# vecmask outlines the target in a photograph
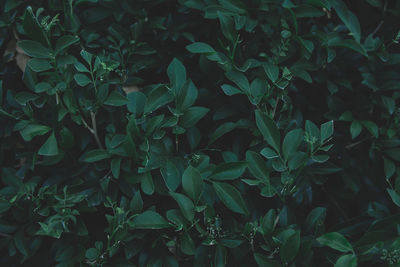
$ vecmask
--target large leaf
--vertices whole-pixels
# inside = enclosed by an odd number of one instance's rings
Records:
[[[332,3],[331,4],[340,18],[353,35],[355,40],[359,43],[360,43],[361,37],[361,33],[360,24],[356,15],[349,10],[345,3],[341,0],[334,0],[330,2]]]
[[[182,62],[175,58],[174,58],[167,68],[167,73],[169,78],[172,85],[172,90],[174,93],[176,97],[182,88],[186,81],[186,70]]]
[[[264,138],[270,146],[272,146],[279,155],[280,152],[280,134],[278,129],[275,123],[272,119],[262,112],[258,110],[255,111],[256,117],[256,123],[260,131]]]
[[[290,131],[285,137],[283,141],[282,148],[282,152],[285,159],[288,159],[292,154],[296,152],[298,148],[304,139],[304,133],[302,129],[297,129]]]
[[[47,59],[45,58],[50,58],[52,57],[52,53],[51,50],[50,50],[39,43],[34,41],[28,40],[18,41],[18,46],[28,55],[32,57],[40,58]]]
[[[182,183],[183,189],[188,196],[196,203],[200,198],[202,194],[203,190],[204,184],[199,171],[195,168],[191,166],[189,166],[184,172],[182,178]]]
[[[170,194],[175,200],[178,204],[183,215],[187,220],[192,221],[193,221],[194,217],[194,212],[195,214],[194,207],[195,209],[193,202],[189,198],[182,194],[178,193],[170,192]]]
[[[235,212],[243,214],[248,214],[248,210],[245,204],[240,192],[233,186],[227,183],[221,182],[213,182],[213,187],[217,195],[227,208]]]
[[[247,162],[230,162],[226,163],[223,163],[216,166],[209,178],[215,180],[233,180],[239,178],[244,172],[247,166]]]
[[[331,232],[323,235],[317,238],[317,240],[320,244],[331,247],[333,249],[343,252],[349,252],[353,251],[353,247],[343,235],[337,232]]]
[[[161,173],[167,187],[170,191],[174,191],[177,189],[181,182],[181,180],[179,172],[175,165],[170,161],[167,161],[165,165],[165,166],[160,169]]]
[[[140,229],[160,229],[172,227],[169,224],[159,213],[149,210],[140,214],[134,218],[132,222],[135,228]]]

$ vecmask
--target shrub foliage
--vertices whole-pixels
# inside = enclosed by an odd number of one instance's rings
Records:
[[[332,266],[343,267],[366,266],[396,266],[400,261],[400,167],[399,101],[400,95],[400,59],[399,40],[400,2],[393,0],[177,0],[41,0],[37,1],[5,0],[1,3],[0,118],[0,238],[0,266]]]

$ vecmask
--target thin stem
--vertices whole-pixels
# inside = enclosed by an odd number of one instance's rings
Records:
[[[13,238],[14,237],[8,234],[2,233],[0,231],[0,236],[3,237],[9,238]]]
[[[366,137],[362,139],[361,140],[354,143],[350,144],[345,147],[346,149],[350,149],[368,140],[372,138],[373,137],[370,136]]]
[[[96,114],[92,111],[90,111],[92,123],[92,131],[94,132],[92,132],[96,141],[96,142],[100,149],[103,149],[103,147],[100,141],[97,130],[96,119]]]

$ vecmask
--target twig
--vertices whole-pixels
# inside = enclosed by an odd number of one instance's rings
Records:
[[[96,116],[94,112],[92,111],[90,111],[92,127],[90,127],[86,121],[83,116],[83,114],[81,114],[81,118],[82,122],[87,129],[92,133],[99,148],[102,149],[103,149],[103,147],[99,138],[97,130],[96,121]]]
[[[13,236],[8,234],[2,233],[0,231],[0,236],[3,237],[9,238],[13,238]]]
[[[280,100],[279,97],[278,97],[275,104],[272,116],[272,120],[275,116],[276,112],[279,101]]]
[[[387,9],[388,4],[388,0],[386,0],[384,4],[384,6],[382,12],[382,18],[380,22],[373,32],[370,34],[373,36],[379,31],[382,26],[384,22],[384,19],[383,19]]]
[[[345,147],[347,149],[351,149],[351,148],[360,144],[372,138],[369,136],[367,137],[366,137],[362,139],[361,140],[354,143],[350,144]]]
[[[92,123],[92,127],[93,133],[94,136],[98,146],[99,146],[100,149],[103,149],[103,147],[100,141],[97,130],[96,121],[96,114],[92,111],[90,111]]]

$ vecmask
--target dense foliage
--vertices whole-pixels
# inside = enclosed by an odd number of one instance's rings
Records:
[[[134,0],[40,0],[36,1],[2,0],[0,8],[0,106],[0,266],[330,266],[343,267],[366,266],[400,266],[400,107],[400,55],[399,42],[400,1],[392,0]]]

